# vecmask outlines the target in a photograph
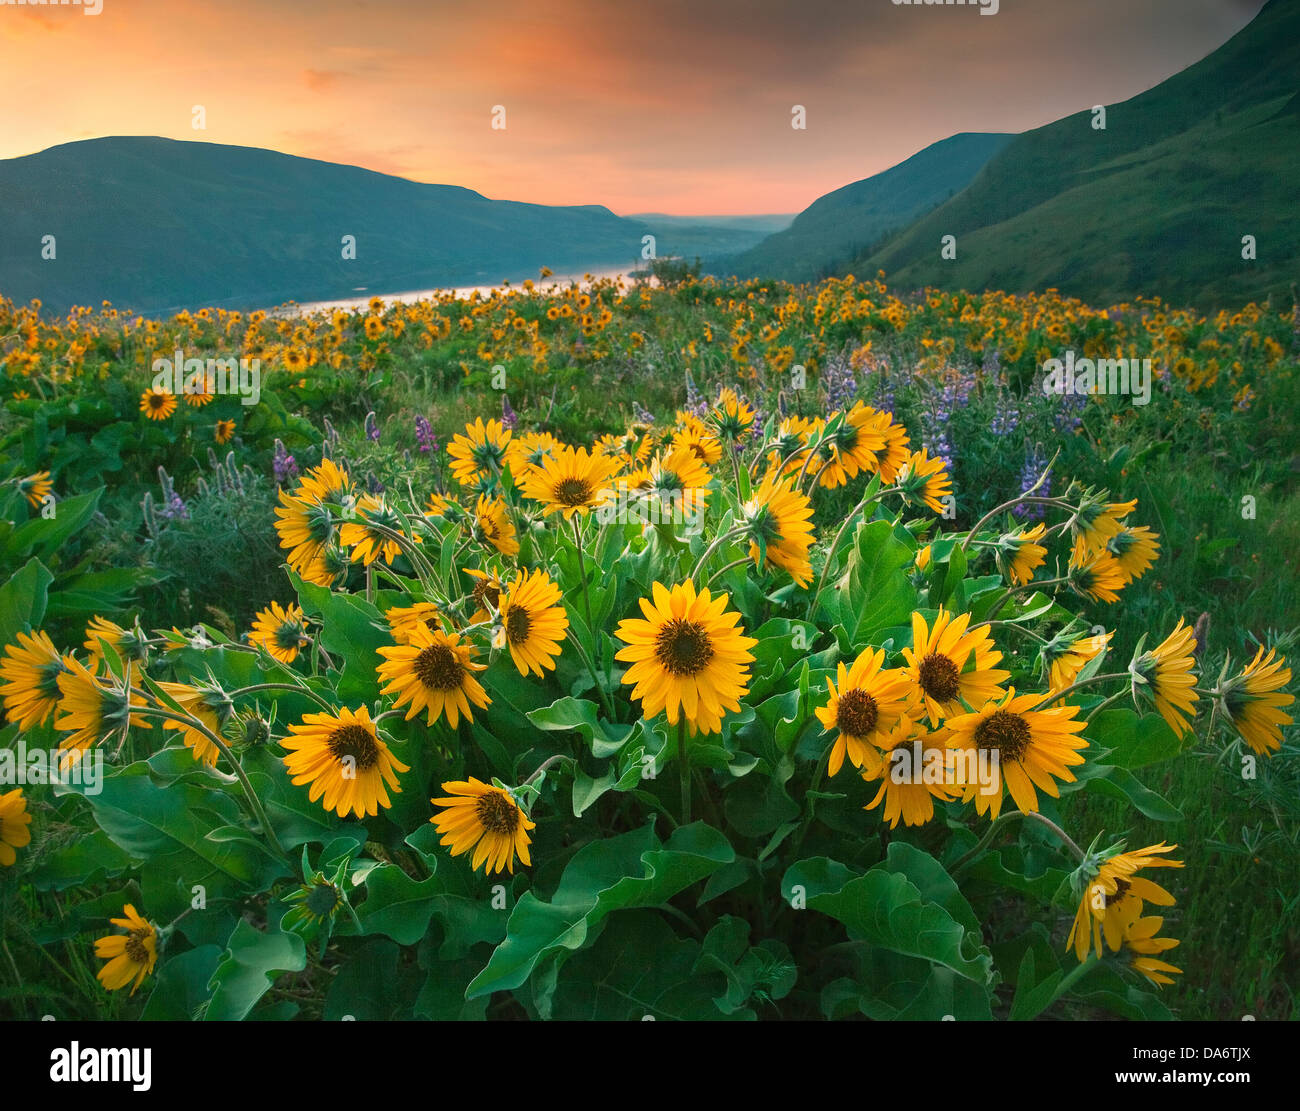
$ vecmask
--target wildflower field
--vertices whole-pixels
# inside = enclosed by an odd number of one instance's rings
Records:
[[[313,313],[204,310],[151,321],[106,305],[60,317],[0,300],[0,969],[0,1015],[22,1018],[265,1019],[1224,1019],[1297,1017],[1300,791],[1291,688],[1300,523],[1296,454],[1300,310],[1253,304],[1206,318],[1153,300],[1103,307],[1045,294],[906,292],[851,277],[802,286],[683,277],[657,284],[603,280]],[[1080,359],[1152,360],[1150,397],[1045,393],[1041,366],[1069,350]],[[260,367],[256,395],[215,387],[207,371],[166,386],[155,364],[184,357]]]

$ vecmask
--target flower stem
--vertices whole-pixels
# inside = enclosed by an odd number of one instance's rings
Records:
[[[159,708],[145,707],[132,711],[137,714],[175,721],[202,733],[228,760],[240,782],[249,805],[265,836],[277,855],[287,859],[285,851],[281,845],[268,819],[262,804],[241,765],[225,741],[197,719]]]

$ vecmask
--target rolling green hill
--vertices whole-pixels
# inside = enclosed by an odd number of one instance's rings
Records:
[[[752,276],[774,276],[793,281],[812,281],[836,272],[846,260],[874,247],[887,233],[898,230],[965,187],[989,159],[1014,137],[1002,134],[962,133],[931,145],[889,170],[843,187],[821,197],[796,217],[789,228],[765,239],[755,247],[732,256],[711,259],[708,267],[712,272]]]
[[[1300,2],[1271,0],[1249,26],[1205,59],[1129,101],[1107,107],[1106,130],[1095,130],[1088,110],[1019,136],[986,163],[967,188],[878,247],[860,253],[838,271],[869,274],[884,268],[891,286],[1024,290],[1050,288],[1104,304],[1151,294],[1204,308],[1287,293],[1300,274],[1300,222],[1296,221],[1300,176]],[[1242,236],[1256,236],[1258,259],[1242,260]],[[956,236],[957,259],[940,258],[941,238]]]
[[[252,148],[142,137],[114,137],[67,144],[0,164],[0,293],[21,302],[37,296],[54,311],[107,300],[149,314],[206,304],[242,308],[349,296],[359,289],[382,293],[535,277],[543,264],[558,272],[637,262],[646,226],[597,206],[553,207],[489,199],[467,188],[414,182],[353,167]],[[344,235],[356,236],[356,259],[342,258]],[[40,257],[45,235],[55,235],[56,258]]]

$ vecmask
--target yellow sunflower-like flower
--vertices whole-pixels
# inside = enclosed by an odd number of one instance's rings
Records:
[[[942,728],[934,732],[923,732],[914,736],[900,733],[900,738],[888,751],[876,776],[863,772],[863,779],[868,782],[880,778],[880,786],[874,798],[863,808],[869,811],[883,804],[882,818],[895,829],[901,819],[907,827],[927,824],[935,815],[935,801],[953,801],[961,795],[961,788],[956,781],[954,753],[946,746],[947,730]]]
[[[1045,534],[1046,526],[1041,523],[1028,530],[1021,530],[1002,538],[1000,545],[1008,557],[1008,571],[1012,584],[1019,586],[1025,585],[1032,580],[1035,569],[1044,563],[1047,552],[1047,548],[1037,543]]]
[[[721,460],[723,451],[722,443],[700,419],[691,414],[679,412],[678,417],[681,428],[673,433],[671,446],[684,448],[692,452],[705,464],[711,466]]]
[[[940,607],[932,630],[919,611],[912,615],[913,645],[902,650],[907,663],[904,669],[914,685],[930,725],[937,726],[943,717],[963,711],[962,703],[980,706],[1002,694],[1002,682],[1010,677],[1010,672],[996,668],[1003,655],[993,645],[987,626],[968,633],[970,615],[965,613],[955,616]]]
[[[437,630],[441,628],[439,617],[440,612],[437,604],[421,601],[405,607],[392,607],[386,611],[385,617],[394,641],[399,644],[409,644],[415,629]]]
[[[951,496],[951,481],[942,458],[929,459],[928,448],[924,447],[920,452],[912,452],[898,470],[895,481],[908,503],[919,506],[923,504],[935,513],[942,514],[946,506],[943,499]]]
[[[431,725],[445,713],[450,728],[456,728],[462,714],[468,722],[473,720],[471,705],[483,708],[490,704],[490,699],[474,675],[487,667],[472,661],[473,647],[468,641],[462,642],[459,635],[438,630],[412,628],[408,644],[381,647],[376,650],[387,661],[376,668],[380,681],[386,684],[380,693],[395,696],[394,709],[410,705],[404,720],[410,720],[422,711],[426,711],[426,723]]]
[[[1219,693],[1228,717],[1246,742],[1256,754],[1270,756],[1280,749],[1282,741],[1281,726],[1293,724],[1293,718],[1280,709],[1295,702],[1294,696],[1280,689],[1291,681],[1291,672],[1284,657],[1276,656],[1276,649],[1269,649],[1266,657],[1262,645],[1250,664],[1237,676],[1222,684]]]
[[[190,715],[200,722],[212,733],[218,735],[233,713],[233,705],[221,690],[192,686],[182,683],[162,681],[157,685]],[[184,743],[192,752],[195,759],[208,766],[214,766],[220,753],[218,747],[205,733],[191,725],[169,719],[162,719],[163,730],[180,731]]]
[[[149,419],[159,421],[166,419],[174,413],[177,407],[176,396],[170,392],[152,387],[141,395],[139,408]]]
[[[630,489],[644,489],[651,508],[650,521],[654,523],[673,521],[677,515],[693,518],[707,508],[708,486],[711,479],[709,469],[699,455],[684,446],[675,446],[656,455],[650,464],[643,483],[640,473],[635,472],[627,478]]]
[[[795,475],[780,476],[776,470],[770,470],[751,499],[742,506],[742,517],[750,541],[749,556],[759,570],[768,562],[785,569],[799,586],[806,587],[812,578],[812,567],[808,555],[814,540],[811,518],[814,513],[809,498],[795,486]]]
[[[365,493],[356,503],[356,517],[342,524],[339,536],[340,545],[351,549],[352,562],[359,562],[368,567],[381,557],[390,566],[395,558],[403,552],[403,545],[391,533],[401,533],[401,522],[395,511],[380,498]],[[420,542],[417,536],[410,538],[412,542]]]
[[[144,699],[137,695],[127,696],[124,691],[109,686],[73,657],[65,657],[66,670],[58,675],[57,682],[61,696],[54,722],[56,731],[70,734],[61,741],[59,747],[61,751],[60,770],[67,770],[95,745],[114,736],[124,736],[129,723],[144,728],[153,728],[143,717],[131,713],[131,706],[145,706]]]
[[[313,498],[326,502],[341,503],[355,496],[356,490],[355,485],[349,473],[330,458],[326,458],[303,474],[295,491],[300,497]]]
[[[282,745],[289,753],[283,759],[294,786],[310,783],[309,802],[321,800],[324,808],[344,817],[351,813],[358,818],[377,815],[379,806],[386,808],[391,805],[387,787],[400,794],[397,774],[410,768],[393,756],[385,742],[379,738],[366,706],[362,705],[355,712],[345,707],[334,713],[307,713],[301,724],[291,724]]]
[[[1134,500],[1124,503],[1106,503],[1089,498],[1080,508],[1070,525],[1074,540],[1072,560],[1077,565],[1087,564],[1089,557],[1103,550],[1109,541],[1121,531],[1123,518],[1135,510],[1138,501]]]
[[[316,495],[296,496],[281,490],[278,495],[280,504],[275,511],[275,527],[280,539],[280,547],[290,550],[286,561],[292,571],[301,575],[319,559],[325,547],[334,542],[336,534],[336,519],[324,501]]]
[[[214,428],[214,439],[216,443],[221,444],[228,443],[233,437],[237,427],[236,422],[230,419],[218,419]]]
[[[903,669],[883,669],[885,654],[882,649],[867,648],[857,657],[850,670],[840,661],[837,672],[838,689],[835,681],[827,678],[829,700],[825,706],[817,708],[816,713],[826,732],[837,730],[837,736],[829,755],[827,771],[832,777],[838,773],[846,756],[852,764],[873,779],[882,769],[881,749],[890,748],[902,736],[910,733],[914,723],[907,713],[911,681]]]
[[[1102,550],[1085,556],[1085,563],[1076,563],[1072,554],[1068,577],[1071,588],[1084,597],[1094,602],[1100,601],[1111,605],[1119,600],[1119,593],[1129,581],[1116,558],[1106,551]]]
[[[331,542],[321,545],[312,558],[296,571],[304,581],[331,589],[340,589],[345,585],[352,565],[352,558],[337,544]]]
[[[22,788],[18,787],[0,795],[0,866],[12,866],[16,861],[16,849],[24,847],[30,843],[31,836],[29,826],[32,817],[27,811],[27,805]]]
[[[1082,669],[1104,649],[1108,648],[1115,631],[1107,631],[1103,634],[1093,635],[1063,632],[1042,648],[1040,653],[1048,672],[1048,686],[1053,691],[1063,690],[1074,682]]]
[[[129,630],[123,629],[115,623],[96,614],[87,625],[84,647],[92,657],[102,658],[103,652],[101,641],[106,641],[125,659],[131,659],[141,662],[147,662],[148,648],[147,638],[136,628]]]
[[[664,709],[670,726],[684,719],[692,735],[720,733],[723,712],[740,710],[739,699],[747,692],[753,647],[758,641],[744,635],[739,613],[727,610],[728,594],[711,595],[707,589],[698,593],[690,579],[670,589],[656,581],[652,587],[653,600],[642,598],[639,604],[645,619],[623,619],[615,633],[626,645],[615,657],[631,664],[621,682],[633,685],[632,697],[641,701],[643,714],[649,719]]]
[[[520,547],[515,528],[511,521],[504,499],[480,495],[477,501],[474,516],[474,534],[477,539],[490,545],[498,551],[507,556],[517,555]]]
[[[820,471],[819,486],[832,489],[845,484],[862,472],[873,473],[879,469],[881,456],[886,447],[886,437],[880,420],[881,413],[859,401],[844,416],[843,422],[830,436],[829,442],[822,445],[820,450],[829,454],[829,461]]]
[[[483,478],[492,478],[499,474],[506,460],[506,453],[512,438],[512,432],[495,419],[485,424],[480,417],[472,425],[467,424],[464,433],[456,435],[446,449],[452,461],[451,468],[453,476],[464,486],[476,486]]]
[[[290,664],[296,659],[300,651],[310,644],[303,610],[294,603],[285,608],[273,600],[268,608],[258,612],[247,638],[252,645],[262,648],[281,663]]]
[[[1066,945],[1067,949],[1073,947],[1077,959],[1082,963],[1093,950],[1100,956],[1103,952],[1103,940],[1113,953],[1121,948],[1125,934],[1141,915],[1144,901],[1163,906],[1174,905],[1174,897],[1162,887],[1137,873],[1145,869],[1164,867],[1184,867],[1181,861],[1166,859],[1159,855],[1173,851],[1178,846],[1161,843],[1131,852],[1117,852],[1100,862],[1091,878],[1084,879],[1083,891]]]
[[[910,439],[905,427],[895,421],[889,413],[879,411],[875,418],[876,431],[885,439],[885,447],[877,453],[879,474],[883,483],[890,484],[895,482],[901,469],[907,462],[911,454]]]
[[[566,446],[531,470],[520,480],[520,488],[525,495],[544,504],[544,516],[560,512],[568,521],[576,513],[586,513],[606,503],[610,495],[609,484],[618,463],[601,453],[589,454],[586,449]]]
[[[982,784],[969,782],[965,791],[965,802],[974,799],[979,815],[991,811],[994,820],[1000,815],[1004,793],[1009,794],[1019,809],[1026,813],[1039,809],[1036,788],[1055,798],[1060,796],[1056,781],[1075,782],[1075,777],[1068,767],[1085,762],[1079,750],[1089,745],[1085,738],[1074,736],[1085,728],[1086,722],[1075,719],[1079,707],[1061,704],[1047,709],[1036,709],[1044,700],[1044,694],[1017,695],[1011,687],[1001,700],[987,702],[981,710],[949,718],[947,723],[949,748],[973,750],[979,762],[987,761],[992,770],[991,791],[982,790]]]
[[[561,602],[561,590],[544,571],[536,570],[529,573],[519,572],[508,588],[500,607],[500,616],[506,645],[520,674],[525,675],[531,671],[540,678],[546,669],[553,670],[569,624],[567,614]]]
[[[52,492],[52,484],[49,471],[40,471],[17,480],[17,485],[19,492],[27,501],[32,509],[40,509],[44,501]]]
[[[1133,665],[1133,671],[1146,681],[1136,685],[1136,689],[1150,697],[1158,711],[1178,737],[1182,737],[1191,727],[1186,715],[1195,716],[1194,704],[1200,699],[1195,691],[1196,677],[1194,673],[1196,640],[1194,630],[1180,618],[1174,631],[1155,649],[1144,653]]]
[[[474,849],[471,865],[474,870],[485,864],[485,874],[509,870],[512,875],[516,854],[523,865],[531,865],[528,831],[536,826],[523,812],[508,792],[470,777],[467,781],[450,781],[442,785],[448,796],[430,800],[444,810],[430,819],[442,836],[440,844],[450,847],[452,856],[456,856]]]
[[[57,678],[69,669],[46,632],[38,630],[31,634],[20,632],[16,634],[17,644],[6,645],[4,658],[0,660],[0,676],[4,681],[0,688],[0,696],[3,700],[6,717],[24,731],[46,722],[58,707],[61,696]]]
[[[1132,968],[1158,987],[1173,983],[1171,976],[1183,974],[1181,969],[1160,959],[1157,955],[1166,952],[1179,944],[1178,940],[1156,936],[1163,926],[1163,918],[1159,916],[1148,916],[1136,920],[1126,930],[1124,940],[1126,949],[1133,954],[1130,964]]]
[[[465,573],[475,580],[469,597],[475,608],[470,618],[470,624],[476,624],[486,621],[491,617],[488,606],[499,611],[500,597],[504,587],[496,574],[472,569],[464,569]]]
[[[721,439],[733,442],[751,434],[756,416],[755,411],[731,389],[725,389],[720,392],[718,401],[709,412],[709,421]]]
[[[545,432],[531,432],[515,435],[506,450],[505,461],[517,481],[530,470],[539,466],[548,459],[553,458],[562,446],[554,436]]]
[[[1129,527],[1124,526],[1106,542],[1106,549],[1115,559],[1127,583],[1141,577],[1150,567],[1158,556],[1160,548],[1158,534],[1146,526]]]
[[[808,472],[815,473],[824,462],[820,453],[815,454],[813,459],[808,460],[812,444],[820,440],[826,423],[820,418],[786,417],[778,426],[774,446],[767,456],[768,467],[780,467],[783,474],[800,472],[807,461]]]
[[[126,930],[127,934],[113,934],[94,940],[95,956],[108,962],[97,972],[97,978],[108,991],[118,990],[132,983],[131,996],[135,993],[145,977],[153,971],[158,955],[156,929],[146,920],[140,916],[131,903],[124,906],[124,917],[109,919],[112,924]]]

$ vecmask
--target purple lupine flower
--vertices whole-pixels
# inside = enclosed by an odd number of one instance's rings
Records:
[[[847,407],[857,393],[857,383],[848,360],[841,355],[830,360],[827,365],[825,375],[827,394],[827,412],[834,412]]]
[[[653,425],[655,421],[654,415],[647,409],[638,402],[633,401],[633,410],[634,420],[638,423],[649,425]]]
[[[158,512],[159,516],[167,520],[188,520],[190,515],[187,507],[180,495],[173,490],[163,506]]]
[[[418,414],[415,418],[415,432],[419,451],[423,454],[427,454],[435,448],[437,442],[430,423],[427,418]]]
[[[999,395],[997,406],[990,422],[990,431],[996,436],[1006,436],[1014,433],[1019,424],[1021,414],[1018,403],[1013,399],[1007,399]]]
[[[281,486],[286,486],[298,476],[299,470],[294,457],[290,455],[281,440],[277,438],[274,443],[273,466],[274,477],[277,484]]]
[[[1065,393],[1060,396],[1058,405],[1053,417],[1053,422],[1057,430],[1063,432],[1072,432],[1078,429],[1082,423],[1082,413],[1088,402],[1088,395],[1084,394]]]
[[[364,424],[364,429],[367,439],[372,442],[378,442],[380,438],[380,432],[375,413],[372,411],[367,414]]]
[[[1024,494],[1034,486],[1046,465],[1046,460],[1039,446],[1035,445],[1027,453],[1021,473],[1020,494]],[[1045,507],[1041,505],[1031,505],[1019,504],[1012,508],[1013,515],[1020,519],[1028,521],[1042,520],[1045,516]],[[1051,497],[1051,476],[1049,475],[1034,496]]]
[[[686,384],[687,388],[685,410],[701,419],[707,415],[709,408],[709,403],[698,393],[692,376],[688,370],[686,374]]]
[[[507,394],[502,393],[502,415],[501,422],[504,428],[512,431],[517,427],[518,421],[518,417],[516,413],[510,405]]]

